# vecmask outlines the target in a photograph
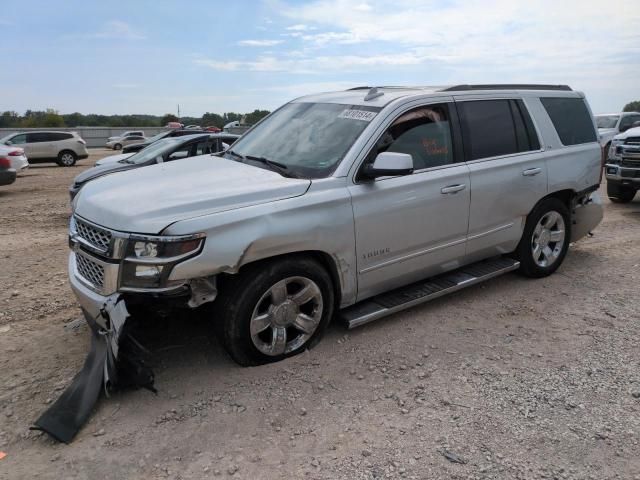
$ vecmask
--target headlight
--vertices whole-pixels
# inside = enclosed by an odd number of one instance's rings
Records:
[[[121,278],[121,286],[124,290],[129,289],[167,288],[173,286],[168,280],[169,275],[174,265],[186,259],[196,255],[200,252],[204,243],[204,234],[197,234],[188,236],[176,237],[153,237],[132,235],[129,239],[126,256],[123,263]]]

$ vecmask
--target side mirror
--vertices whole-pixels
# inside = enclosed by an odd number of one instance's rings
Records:
[[[366,165],[363,172],[366,178],[372,179],[383,176],[398,176],[411,174],[414,170],[413,159],[410,154],[391,152],[383,152],[378,154],[375,160],[372,164]]]

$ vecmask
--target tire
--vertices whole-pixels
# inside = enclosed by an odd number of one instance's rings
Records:
[[[569,210],[563,202],[556,198],[551,197],[542,200],[536,205],[527,218],[522,238],[516,250],[516,257],[520,262],[520,273],[528,277],[535,278],[545,277],[555,272],[562,263],[566,255],[571,237],[571,222]]]
[[[113,146],[113,150],[120,150],[122,149],[122,145],[118,143],[117,143]]]
[[[632,201],[636,194],[637,190],[632,187],[621,185],[615,183],[607,182],[607,194],[610,200],[615,203],[628,203]]]
[[[335,297],[331,277],[321,264],[310,258],[302,256],[292,256],[246,267],[239,275],[226,277],[219,287],[220,292],[214,304],[213,314],[219,336],[226,350],[237,363],[243,366],[259,365],[274,362],[299,353],[316,344],[320,339],[333,314]],[[306,331],[301,330],[297,325],[303,325]],[[302,297],[296,295],[304,291]]]
[[[77,160],[77,156],[74,151],[66,150],[58,153],[57,165],[64,167],[71,167],[75,165]]]

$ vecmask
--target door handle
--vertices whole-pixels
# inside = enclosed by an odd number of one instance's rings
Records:
[[[542,171],[542,169],[537,167],[535,168],[531,168],[523,171],[522,174],[524,176],[534,176],[540,174]]]
[[[455,184],[457,185],[452,185],[441,188],[441,193],[444,194],[454,194],[466,188],[466,184]]]

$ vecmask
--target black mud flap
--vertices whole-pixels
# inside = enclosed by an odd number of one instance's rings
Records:
[[[130,332],[131,322],[127,323],[128,313],[122,299],[117,298],[107,301],[99,316],[94,319],[87,312],[83,312],[92,332],[91,349],[80,372],[75,376],[71,384],[51,407],[44,412],[36,421],[31,429],[42,430],[57,440],[66,443],[70,442],[88,419],[103,389],[106,394],[113,389],[128,386],[143,387],[155,392],[153,385],[154,378],[153,373],[144,360],[149,354],[135,339]]]

